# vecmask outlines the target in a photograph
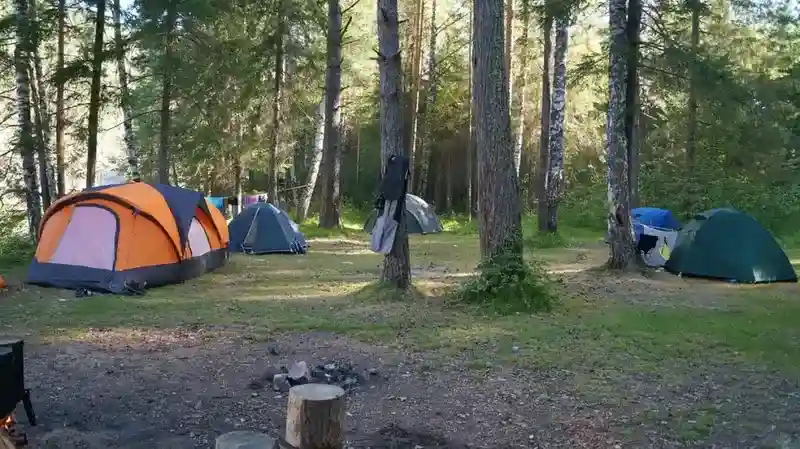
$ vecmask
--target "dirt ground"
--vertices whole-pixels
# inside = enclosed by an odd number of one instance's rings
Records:
[[[213,447],[214,437],[236,429],[252,429],[283,434],[287,396],[269,388],[254,390],[252,384],[267,368],[303,360],[309,363],[350,362],[360,371],[377,370],[378,376],[365,375],[367,381],[348,394],[347,447],[376,449],[480,448],[795,448],[800,447],[800,377],[765,366],[709,362],[677,368],[664,362],[669,375],[575,364],[542,368],[524,368],[492,359],[491,346],[446,354],[394,344],[368,344],[358,339],[321,331],[277,332],[261,339],[234,326],[192,326],[180,328],[136,331],[94,328],[77,341],[57,340],[37,343],[32,335],[26,351],[26,372],[40,426],[26,427],[23,412],[18,414],[34,448],[192,449]],[[550,264],[569,293],[599,302],[612,299],[636,305],[649,300],[649,307],[676,307],[691,297],[695,307],[723,308],[731,286],[676,280],[666,275],[619,277],[584,270],[602,260],[602,251],[571,250]],[[454,271],[431,264],[417,264],[418,277],[455,276]],[[577,350],[588,342],[577,337],[561,348]],[[624,344],[644,344],[634,339]],[[797,332],[786,336],[796,340]]]

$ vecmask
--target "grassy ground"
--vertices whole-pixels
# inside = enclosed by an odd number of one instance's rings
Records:
[[[587,402],[623,408],[632,417],[618,433],[633,441],[642,428],[655,428],[677,444],[701,445],[730,434],[763,441],[763,429],[749,429],[745,402],[724,406],[724,401],[675,399],[665,411],[660,394],[693,395],[699,379],[747,379],[747,387],[714,380],[733,397],[754,397],[773,387],[774,382],[797,382],[800,378],[800,312],[797,285],[745,286],[682,279],[666,274],[618,276],[594,269],[606,260],[606,249],[597,233],[568,229],[555,241],[528,234],[528,256],[545,260],[556,279],[562,303],[553,314],[499,317],[447,302],[449,291],[472,272],[478,257],[477,239],[469,234],[469,226],[445,223],[452,233],[412,238],[412,272],[418,292],[407,301],[392,301],[378,297],[371,285],[379,273],[381,258],[369,251],[365,237],[352,228],[337,236],[316,233],[307,256],[233,257],[230,264],[217,272],[184,284],[152,290],[142,297],[98,296],[78,299],[68,292],[17,287],[1,298],[0,333],[22,333],[53,341],[78,341],[100,328],[122,333],[134,329],[202,328],[236,333],[259,342],[280,333],[331,332],[368,344],[379,344],[402,352],[423,354],[431,370],[461,359],[475,374],[506,366],[533,372],[556,371],[568,374],[570,387]],[[790,256],[800,263],[800,252],[790,251]],[[776,403],[776,398],[763,397],[762,401]],[[796,406],[786,412],[800,413]],[[350,228],[361,226],[355,219]]]

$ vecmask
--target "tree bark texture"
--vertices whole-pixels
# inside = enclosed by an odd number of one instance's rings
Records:
[[[399,26],[397,0],[377,0],[378,49],[379,78],[380,90],[380,127],[382,166],[384,170],[390,156],[395,155],[405,155],[403,112],[401,103],[402,87],[402,60],[399,43]],[[385,256],[381,277],[381,281],[402,290],[407,289],[410,285],[410,261],[407,229],[404,214],[400,214],[401,219],[397,230],[394,244],[390,253]]]
[[[514,21],[514,0],[506,0],[505,9],[505,24],[504,29],[505,35],[504,39],[505,47],[505,60],[508,83],[508,98],[510,102],[513,97],[513,61],[514,39],[513,27]]]
[[[481,254],[483,259],[491,258],[505,251],[522,256],[521,235],[521,218],[518,181],[515,175],[508,97],[508,77],[504,55],[504,35],[503,0],[474,0],[476,18],[474,39],[475,45],[474,71],[476,96],[475,112],[476,118],[476,134],[478,151],[479,195],[479,222]]]
[[[169,184],[169,148],[171,132],[171,106],[173,75],[174,31],[177,19],[175,0],[167,0],[166,11],[166,16],[164,24],[165,51],[162,70],[162,92],[160,118],[160,142],[158,156],[158,174],[159,182],[163,184]]]
[[[96,4],[95,33],[93,51],[92,74],[90,93],[90,99],[88,123],[87,161],[86,172],[86,187],[90,188],[94,186],[96,175],[97,151],[97,147],[99,128],[99,114],[101,106],[101,85],[102,79],[103,45],[105,18],[105,0],[97,0]]]
[[[627,269],[634,260],[634,249],[632,235],[629,181],[628,177],[627,142],[625,128],[626,90],[626,58],[628,47],[626,28],[627,17],[626,0],[610,0],[609,13],[610,44],[609,51],[609,100],[606,129],[606,150],[608,166],[607,182],[608,196],[608,225],[610,249],[609,267],[613,269]]]
[[[115,56],[117,64],[117,71],[120,87],[120,104],[123,114],[124,138],[126,150],[127,168],[126,173],[129,180],[138,180],[140,177],[138,166],[138,151],[134,134],[133,127],[132,116],[133,116],[131,103],[125,57],[125,48],[122,36],[121,25],[121,11],[120,0],[114,0],[113,10],[115,49]]]
[[[642,14],[642,7],[641,0],[629,0],[629,4],[626,27],[628,42],[626,88],[626,112],[625,121],[627,145],[628,173],[630,192],[630,201],[632,209],[638,206],[639,199],[638,173],[639,169],[639,143],[638,134],[640,114],[639,59],[639,51]]]
[[[57,195],[60,197],[66,194],[65,153],[64,133],[65,127],[64,96],[65,84],[63,79],[58,79],[56,86],[56,159],[57,185]],[[56,71],[63,69],[64,64],[66,22],[66,0],[58,0],[58,30]]]
[[[324,97],[318,106],[317,121],[317,126],[309,169],[305,185],[301,190],[301,196],[299,204],[298,218],[298,222],[302,223],[307,219],[308,213],[313,195],[315,189],[323,155],[325,128],[325,115],[326,101]]]
[[[285,58],[284,49],[285,28],[284,5],[284,0],[279,0],[277,7],[277,28],[274,43],[275,58],[274,81],[273,89],[274,95],[272,113],[272,126],[270,132],[269,148],[270,160],[269,186],[268,191],[269,200],[275,204],[278,204],[278,175],[279,171],[278,162],[278,148],[281,117],[281,109]]]
[[[551,82],[550,77],[552,50],[552,33],[553,19],[546,10],[542,31],[543,35],[543,59],[541,99],[540,138],[539,159],[537,167],[537,209],[538,227],[540,231],[546,231],[548,214],[546,197],[547,187],[547,177],[549,165],[549,137],[551,98]]]
[[[41,206],[36,175],[35,152],[35,144],[31,119],[31,102],[29,68],[32,42],[28,14],[28,5],[26,0],[15,0],[16,32],[16,43],[14,57],[14,61],[16,76],[16,92],[18,123],[18,128],[17,150],[21,157],[22,163],[29,232],[32,239],[36,241],[42,216]]]
[[[339,0],[328,0],[327,66],[325,80],[324,146],[322,163],[323,173],[322,197],[319,224],[320,228],[335,228],[340,226],[340,208],[339,157],[341,114],[340,106],[341,88],[341,64],[342,14]]]
[[[42,111],[42,101],[39,89],[42,85],[36,75],[36,70],[31,74],[29,74],[29,79],[33,80],[30,85],[33,117],[35,132],[35,139],[39,181],[42,205],[45,211],[50,207],[51,201],[51,196],[49,187],[48,164],[48,146],[47,129],[44,120],[44,115]]]
[[[530,0],[522,0],[521,10],[522,30],[519,44],[519,64],[517,76],[518,76],[518,93],[516,97],[511,97],[518,99],[516,107],[512,108],[512,113],[516,115],[517,122],[517,132],[515,138],[514,159],[516,172],[518,179],[520,175],[521,160],[525,142],[525,121],[526,99],[527,73],[527,54],[529,34],[530,16]]]

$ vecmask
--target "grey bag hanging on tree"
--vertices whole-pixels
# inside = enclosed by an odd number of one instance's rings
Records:
[[[379,211],[371,237],[371,247],[374,252],[388,254],[392,249],[400,222],[404,216],[405,204],[410,163],[409,158],[392,154],[387,162],[380,187],[380,193],[375,208]]]

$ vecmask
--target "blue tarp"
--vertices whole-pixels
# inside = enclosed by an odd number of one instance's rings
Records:
[[[206,197],[206,199],[218,209],[224,213],[225,211],[224,202],[225,198],[223,197]]]
[[[682,227],[681,223],[677,220],[669,210],[651,207],[640,207],[632,210],[632,215],[635,238],[635,241],[638,242],[639,238],[644,231],[643,225],[666,230],[677,230]]]

